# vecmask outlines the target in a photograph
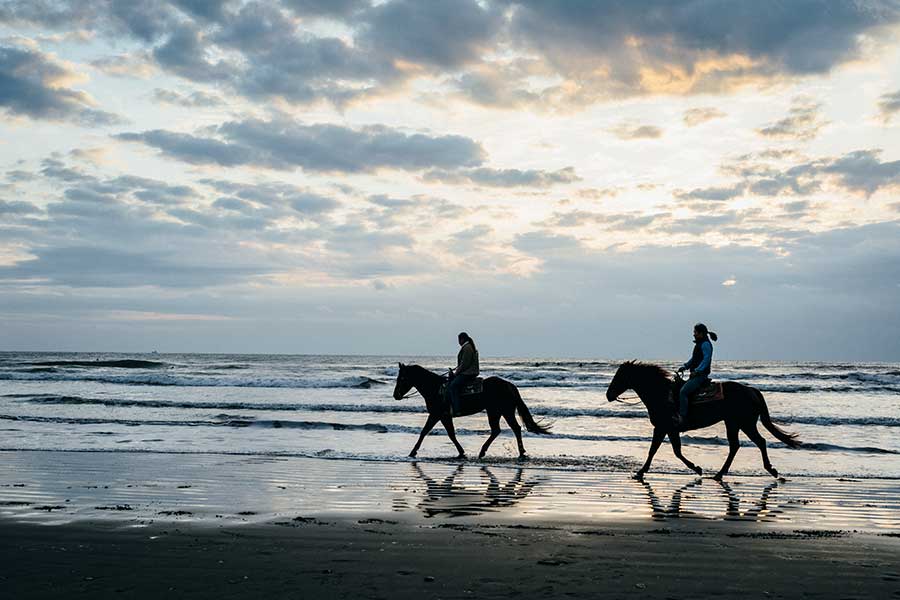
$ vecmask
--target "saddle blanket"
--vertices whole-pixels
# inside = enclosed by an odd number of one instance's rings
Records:
[[[460,395],[463,396],[483,393],[483,378],[477,376],[470,384],[462,388]],[[440,394],[441,392],[442,397],[448,397],[447,383],[445,382],[441,387]]]
[[[724,394],[722,382],[711,382],[705,385],[694,395],[689,398],[689,406],[706,403],[724,400]],[[678,400],[676,396],[670,395],[669,401],[672,405],[677,407]]]

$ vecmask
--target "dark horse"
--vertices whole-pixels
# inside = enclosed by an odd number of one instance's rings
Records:
[[[726,475],[739,448],[738,432],[743,431],[748,438],[755,443],[761,452],[764,468],[774,477],[778,478],[778,473],[769,460],[764,439],[756,428],[758,419],[771,434],[791,448],[801,446],[795,434],[785,432],[772,422],[763,395],[755,388],[735,382],[722,382],[724,400],[700,403],[692,405],[684,431],[708,427],[721,421],[725,422],[729,448],[728,458],[713,479],[720,480]],[[634,476],[639,479],[648,471],[653,458],[664,439],[668,434],[675,456],[700,476],[703,470],[682,456],[680,434],[673,424],[673,405],[669,403],[670,393],[677,399],[676,384],[665,370],[658,366],[630,361],[622,364],[618,369],[606,392],[609,401],[614,401],[626,390],[631,389],[636,393],[647,408],[650,420],[654,427],[653,437],[646,462]]]
[[[479,458],[483,458],[489,447],[500,432],[499,417],[503,417],[516,436],[520,458],[524,458],[526,453],[522,441],[521,428],[516,418],[517,409],[529,433],[549,434],[549,428],[539,424],[534,420],[519,393],[515,385],[498,377],[490,377],[483,380],[483,392],[461,396],[461,416],[467,416],[486,410],[491,431],[479,454]],[[450,439],[456,447],[460,458],[465,458],[465,452],[457,440],[452,418],[448,412],[448,407],[439,390],[447,378],[417,365],[405,365],[400,363],[393,397],[398,400],[403,398],[412,388],[416,389],[424,399],[429,413],[418,440],[408,456],[415,457],[425,437],[432,429],[438,421],[442,423]]]

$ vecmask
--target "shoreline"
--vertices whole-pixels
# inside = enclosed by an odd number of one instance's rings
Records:
[[[0,451],[5,468],[0,474],[0,520],[51,525],[104,520],[144,525],[168,521],[246,524],[296,518],[378,518],[396,520],[444,520],[499,523],[570,523],[706,521],[713,522],[749,522],[765,528],[854,530],[874,533],[900,531],[900,480],[800,477],[777,480],[770,477],[734,476],[721,482],[686,474],[649,473],[642,482],[632,479],[630,473],[532,467],[529,463],[435,460],[383,461],[248,455],[102,452]]]

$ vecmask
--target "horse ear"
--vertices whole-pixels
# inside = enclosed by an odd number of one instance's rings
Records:
[[[398,364],[399,368],[403,369],[405,365],[401,362],[398,362]]]

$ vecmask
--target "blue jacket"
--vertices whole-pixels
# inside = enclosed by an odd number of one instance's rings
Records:
[[[708,339],[699,342],[695,342],[693,353],[691,359],[684,364],[683,368],[691,371],[692,375],[702,375],[709,376],[711,372],[711,362],[713,351],[712,343]]]

